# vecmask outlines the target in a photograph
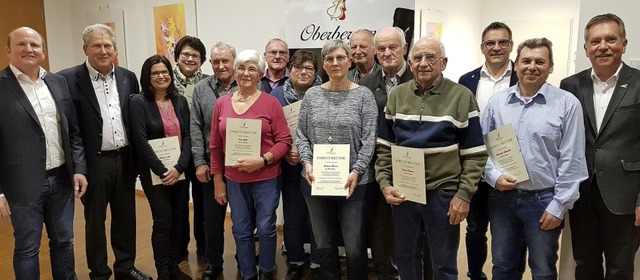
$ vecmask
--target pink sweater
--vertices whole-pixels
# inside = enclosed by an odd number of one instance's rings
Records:
[[[291,147],[292,140],[282,107],[277,99],[265,92],[261,92],[254,104],[243,114],[238,114],[233,110],[231,98],[232,94],[225,95],[216,100],[211,126],[210,142],[211,160],[210,169],[212,174],[224,174],[225,177],[236,182],[243,183],[253,182],[275,178],[280,174],[280,166],[279,161]],[[234,118],[255,119],[262,120],[261,137],[261,155],[270,152],[275,156],[275,161],[263,168],[251,173],[240,171],[236,168],[224,166],[224,157],[226,138],[226,128],[227,118]]]

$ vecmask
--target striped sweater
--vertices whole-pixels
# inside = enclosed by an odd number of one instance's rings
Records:
[[[445,189],[457,190],[456,196],[468,203],[475,192],[487,158],[480,125],[478,107],[475,98],[467,88],[443,77],[435,85],[426,91],[421,90],[414,80],[401,84],[391,92],[386,105],[385,112],[386,125],[390,133],[378,139],[377,152],[378,158],[375,164],[376,178],[382,188],[393,184],[391,161],[391,145],[396,145],[423,149],[425,156],[425,176],[427,190]]]

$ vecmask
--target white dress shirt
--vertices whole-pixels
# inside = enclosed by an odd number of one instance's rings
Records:
[[[596,128],[599,132],[605,113],[610,102],[612,96],[619,77],[620,69],[622,68],[622,64],[621,64],[615,74],[609,78],[605,81],[601,81],[592,68],[591,72],[591,76],[593,83],[594,96],[593,97],[594,103],[594,107],[596,122]]]
[[[105,76],[100,73],[96,70],[86,61],[94,91],[100,107],[100,111],[103,123],[102,128],[102,138],[101,151],[115,150],[128,145],[127,137],[125,132],[116,80],[114,76],[114,68]]]
[[[46,146],[45,165],[46,171],[61,166],[65,161],[60,126],[60,116],[52,94],[43,79],[47,73],[43,68],[40,67],[39,76],[34,83],[29,77],[14,66],[10,64],[10,68],[16,77],[21,87],[25,93],[33,108],[37,116],[40,125],[44,133]]]
[[[512,71],[512,66],[509,61],[507,68],[501,77],[495,78],[490,74],[485,64],[484,63],[480,71],[480,77],[476,91],[476,97],[478,104],[481,117],[483,112],[489,100],[493,94],[499,91],[509,88],[510,84],[510,79]]]

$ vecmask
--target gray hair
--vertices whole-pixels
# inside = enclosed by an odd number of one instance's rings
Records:
[[[430,40],[435,41],[438,45],[440,49],[441,53],[441,56],[446,58],[446,54],[444,45],[442,42],[442,41],[429,37],[423,37],[414,43],[409,52],[409,58],[410,60],[413,56],[413,52],[415,47],[426,41]]]
[[[289,51],[288,44],[283,40],[279,38],[274,38],[270,40],[269,40],[265,46],[265,52],[269,51],[268,50],[269,45],[273,43],[274,42],[282,42],[285,46],[287,52]]]
[[[371,30],[365,29],[358,29],[358,30],[352,33],[350,37],[350,39],[354,37],[352,36],[359,33],[362,33],[368,36],[373,44],[374,40],[374,34]]]
[[[347,57],[351,57],[351,50],[349,45],[345,42],[341,40],[337,39],[336,40],[332,40],[325,43],[321,51],[321,55],[323,60],[328,54],[338,49],[344,49]]]
[[[111,27],[108,26],[103,24],[94,24],[86,27],[82,33],[82,37],[84,46],[88,46],[91,40],[91,37],[95,34],[107,35],[110,39],[115,48],[117,46],[115,35]]]
[[[407,44],[405,36],[405,32],[400,28],[396,26],[393,27],[401,41],[402,45],[403,46]],[[379,32],[375,32],[377,33],[374,36],[374,45],[377,40]]]
[[[211,52],[212,54],[214,49],[225,50],[229,50],[234,58],[236,57],[236,50],[234,46],[229,43],[222,41],[218,41],[213,45],[211,49]]]
[[[255,50],[244,50],[239,53],[234,62],[234,68],[235,70],[238,66],[247,62],[252,62],[256,63],[261,73],[265,73],[264,72],[266,68],[266,61],[263,55],[257,51]]]

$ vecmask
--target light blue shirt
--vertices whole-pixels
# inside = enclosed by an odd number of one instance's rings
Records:
[[[489,99],[487,106],[481,118],[483,134],[510,123],[514,128],[530,180],[517,184],[515,189],[528,190],[539,190],[554,187],[554,198],[545,210],[551,214],[562,219],[567,210],[572,208],[574,203],[579,198],[579,184],[588,177],[585,155],[585,143],[583,113],[580,103],[572,94],[549,84],[545,83],[535,95],[528,100],[522,97],[517,84],[505,90],[499,92]],[[495,167],[489,158],[485,168],[485,177],[488,183],[494,187],[497,180],[503,173]]]

